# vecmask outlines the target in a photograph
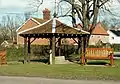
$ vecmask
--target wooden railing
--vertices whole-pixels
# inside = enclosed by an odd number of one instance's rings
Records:
[[[0,65],[6,64],[6,50],[2,50],[1,52],[0,50]]]
[[[84,56],[85,63],[87,63],[87,59],[92,60],[100,60],[109,59],[110,60],[110,64],[113,65],[114,64],[113,55],[113,49],[111,48],[86,48],[85,58]]]

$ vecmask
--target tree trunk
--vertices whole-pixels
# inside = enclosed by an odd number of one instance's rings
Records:
[[[91,27],[90,32],[91,34],[94,29],[97,23],[97,19],[99,10],[98,6],[99,4],[99,0],[94,0],[93,5],[94,3],[93,7],[94,11],[93,9],[93,17],[94,15],[93,19],[92,28]]]

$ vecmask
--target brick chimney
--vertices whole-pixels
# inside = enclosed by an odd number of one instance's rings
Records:
[[[49,20],[50,18],[50,10],[46,8],[45,9],[44,11],[43,9],[43,19],[45,20]]]

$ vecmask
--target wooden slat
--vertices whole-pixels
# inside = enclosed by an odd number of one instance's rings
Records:
[[[109,58],[109,56],[112,52],[113,54],[113,52],[112,48],[86,48],[86,53],[85,58],[90,59],[102,59]]]

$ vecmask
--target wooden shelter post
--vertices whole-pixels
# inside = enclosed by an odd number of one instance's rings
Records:
[[[59,38],[58,42],[59,52],[59,56],[61,56],[61,38]]]
[[[49,39],[50,51],[50,55],[49,60],[49,64],[52,64],[52,38]]]
[[[27,37],[24,37],[24,64],[27,63]]]
[[[30,41],[30,37],[28,37],[28,53],[27,60],[29,64],[30,62],[30,58],[31,52]]]
[[[80,56],[81,52],[81,37],[78,37],[78,53]]]
[[[86,49],[88,44],[87,40],[88,42],[87,38],[88,40],[87,34],[84,38],[84,54],[85,52],[86,54]],[[83,64],[87,64],[87,59],[83,59],[85,60],[85,63]],[[85,54],[84,55],[85,58]]]
[[[55,64],[55,49],[56,45],[55,44],[56,39],[55,36],[53,36],[52,41],[52,64]]]
[[[85,37],[83,37],[81,38],[82,42],[82,47],[81,45],[82,49],[82,53],[81,56],[82,54],[81,59],[81,63],[84,64],[85,64]]]

